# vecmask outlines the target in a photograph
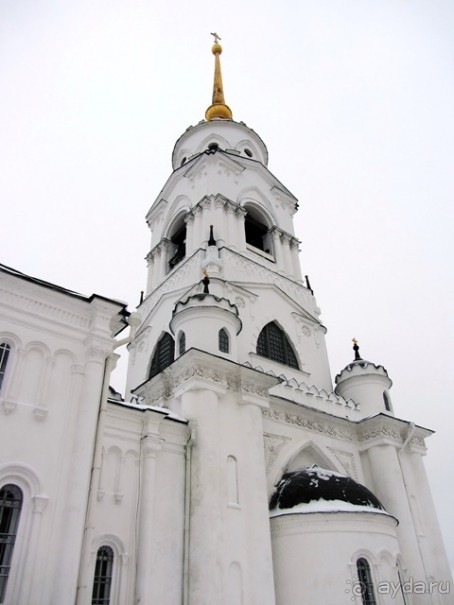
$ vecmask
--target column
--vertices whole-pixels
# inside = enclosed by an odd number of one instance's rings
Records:
[[[215,238],[217,242],[218,247],[222,247],[225,243],[227,238],[226,227],[226,215],[225,208],[226,202],[222,199],[216,199],[215,204],[215,215],[214,232]]]
[[[299,261],[299,256],[298,249],[299,243],[296,238],[291,238],[289,243],[292,260],[293,274],[296,279],[302,280],[301,269]]]
[[[142,439],[141,462],[141,484],[139,518],[137,559],[136,592],[135,605],[147,605],[150,601],[153,586],[158,580],[153,577],[153,566],[154,544],[153,536],[154,514],[155,481],[157,457],[162,447],[162,439],[155,433],[148,431]],[[165,602],[164,595],[161,601]]]
[[[78,373],[77,378],[82,379],[81,391],[75,402],[76,416],[72,419],[74,424],[73,434],[74,438],[69,455],[71,462],[68,466],[65,503],[59,535],[60,535],[54,572],[54,584],[52,594],[52,603],[65,603],[68,599],[68,595],[75,595],[79,570],[84,533],[89,490],[91,465],[93,457],[95,436],[103,382],[105,363],[107,352],[94,344],[88,353],[89,357],[85,365],[83,376]],[[77,603],[85,603],[82,596],[92,588],[85,584],[79,587],[81,600]]]
[[[186,256],[188,257],[192,255],[195,250],[194,235],[194,215],[190,212],[185,216],[186,230]]]
[[[388,444],[381,444],[371,447],[367,452],[375,488],[374,493],[381,501],[389,513],[397,518],[399,522],[396,531],[401,549],[405,580],[412,578],[414,582],[426,582],[426,575],[421,555],[411,511],[409,505],[405,484],[395,446]],[[412,605],[427,605],[427,596],[415,594],[412,597]]]
[[[168,272],[169,250],[169,246],[170,242],[163,239],[160,244],[159,247],[161,255],[160,256],[160,263],[159,280],[156,287],[163,281],[165,277]]]
[[[156,271],[155,263],[155,259],[156,249],[152,249],[148,254],[146,258],[147,262],[148,275],[147,276],[147,285],[146,294],[149,295],[154,288],[154,275]]]
[[[416,451],[412,451],[410,444],[407,449],[403,450],[400,454],[401,465],[404,473],[411,506],[413,510],[413,515],[417,517],[417,528],[420,547],[427,575],[432,579],[442,584],[435,591],[440,603],[449,603],[452,598],[453,580],[437,516],[433,502],[429,483],[421,454]]]
[[[271,236],[273,241],[273,253],[276,263],[276,267],[277,271],[282,271],[283,267],[282,253],[282,249],[280,237],[280,230],[276,227],[272,227],[270,231]]]
[[[287,275],[292,275],[293,268],[293,264],[289,245],[290,239],[288,235],[282,232],[281,237],[282,246],[283,266],[283,272]]]
[[[194,225],[193,230],[194,228],[193,239],[194,251],[198,249],[201,245],[202,235],[201,231],[202,225],[202,209],[200,203],[193,209],[194,217]]]
[[[233,226],[232,241],[234,242],[236,250],[242,250],[245,246],[245,217],[247,212],[244,208],[237,206],[235,212],[233,216]]]
[[[219,547],[223,534],[223,523],[222,514],[224,503],[221,497],[222,487],[220,469],[223,461],[219,451],[219,444],[221,440],[217,394],[210,389],[195,389],[185,393],[181,396],[182,412],[191,422],[195,429],[190,481],[191,489],[190,497],[189,542],[189,570],[188,605],[211,605],[218,602],[223,592],[222,576],[223,554]]]

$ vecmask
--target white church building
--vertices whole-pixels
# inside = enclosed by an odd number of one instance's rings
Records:
[[[220,66],[221,48],[216,37],[213,101],[199,125],[188,128],[175,144],[172,156],[173,171],[146,216],[152,235],[146,292],[136,312],[129,314],[124,303],[97,295],[86,297],[0,264],[0,603],[7,605],[317,605],[447,605],[453,603],[451,575],[422,459],[431,430],[397,417],[390,392],[392,382],[383,366],[364,359],[355,341],[351,362],[332,380],[320,311],[307,279],[301,273],[293,222],[298,200],[268,169],[268,150],[259,135],[242,122],[235,122],[224,99]],[[124,398],[108,386],[119,346],[128,342],[129,366]]]

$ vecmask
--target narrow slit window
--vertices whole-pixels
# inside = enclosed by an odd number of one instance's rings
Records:
[[[0,391],[1,391],[5,376],[9,357],[10,355],[11,349],[10,345],[3,341],[0,345]]]
[[[9,484],[3,486],[0,491],[0,603],[4,603],[7,585],[19,522],[23,499],[22,491],[15,485]]]
[[[219,344],[219,350],[224,353],[229,353],[229,338],[228,334],[225,329],[221,329],[219,332],[218,336]]]
[[[363,558],[359,558],[357,562],[357,569],[358,581],[361,588],[361,596],[363,605],[376,605],[376,601],[374,593],[374,590],[371,572],[369,564],[367,560]]]
[[[238,474],[237,461],[234,456],[229,455],[227,459],[227,474],[228,500],[228,504],[239,505],[238,482]]]
[[[97,554],[93,586],[91,605],[110,605],[110,600],[114,554],[112,548],[108,546],[101,546],[98,550]]]
[[[185,333],[183,332],[181,332],[179,336],[179,341],[178,339],[179,347],[179,355],[181,355],[185,353],[186,349],[186,342]]]

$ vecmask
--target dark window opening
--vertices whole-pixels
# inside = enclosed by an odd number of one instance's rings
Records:
[[[245,231],[246,243],[265,252],[270,253],[270,247],[268,241],[268,227],[255,218],[248,212],[245,217]]]
[[[181,332],[179,338],[179,355],[181,355],[185,353],[186,347],[186,342],[185,333],[183,332]]]
[[[182,166],[186,163],[187,159],[186,157],[183,157],[181,161],[180,166]]]
[[[159,340],[154,354],[152,360],[149,378],[153,377],[170,365],[174,360],[175,344],[173,338],[169,333],[165,333]]]
[[[6,374],[6,369],[11,349],[10,345],[4,342],[0,343],[0,391],[2,386],[5,374]]]
[[[171,253],[169,261],[169,269],[173,269],[186,255],[186,225],[184,225],[179,229],[178,229],[170,239],[171,243]]]
[[[366,559],[360,558],[357,562],[357,569],[358,581],[361,588],[361,596],[363,605],[376,605],[376,600],[374,594],[373,584],[371,572],[369,564]]]
[[[219,332],[218,337],[219,350],[224,353],[229,353],[229,338],[228,334],[225,329],[221,329]]]
[[[114,554],[112,548],[107,546],[103,546],[98,549],[94,577],[92,599],[91,601],[92,605],[109,605],[112,580],[112,573]]]
[[[2,487],[0,491],[0,603],[4,602],[13,553],[19,522],[23,499],[22,491],[15,485],[8,484]]]
[[[385,408],[387,411],[391,411],[391,408],[388,396],[387,396],[386,392],[383,392],[383,396],[385,407]]]
[[[294,368],[299,369],[299,366],[295,354],[289,341],[285,333],[275,322],[271,322],[263,328],[258,338],[257,345],[257,354],[270,359]]]
[[[252,156],[253,158],[253,155],[251,151],[247,148],[246,149],[245,147],[244,152],[247,156],[251,158]]]

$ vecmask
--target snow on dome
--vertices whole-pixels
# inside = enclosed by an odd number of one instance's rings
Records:
[[[270,510],[271,516],[285,514],[315,512],[333,512],[337,511],[352,512],[386,512],[382,504],[369,489],[345,475],[313,465],[313,466],[284,474],[281,480],[277,485],[270,502]]]

